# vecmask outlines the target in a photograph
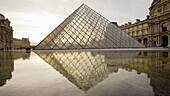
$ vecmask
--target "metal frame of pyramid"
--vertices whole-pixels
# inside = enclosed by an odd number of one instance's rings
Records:
[[[123,31],[104,17],[95,11],[84,4],[83,4],[76,10],[67,18],[56,28],[45,38],[33,49],[38,50],[65,50],[72,49],[99,49],[118,48],[140,48],[145,46],[141,44],[133,38],[128,35]]]

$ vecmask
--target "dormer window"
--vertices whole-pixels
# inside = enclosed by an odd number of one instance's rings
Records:
[[[157,10],[155,8],[153,11],[153,16],[156,16],[157,14]]]
[[[165,13],[166,12],[168,11],[168,6],[166,4],[163,9]]]

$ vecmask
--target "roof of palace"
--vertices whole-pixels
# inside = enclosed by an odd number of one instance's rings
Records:
[[[151,7],[158,3],[160,0],[153,0],[152,5],[151,3]]]
[[[4,17],[4,15],[0,13],[0,15]]]

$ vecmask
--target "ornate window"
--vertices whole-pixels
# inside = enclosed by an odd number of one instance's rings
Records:
[[[145,30],[146,29],[142,29],[142,36],[144,34]]]
[[[132,38],[134,36],[134,32],[132,32]]]
[[[139,35],[139,31],[136,31],[136,35],[138,36]]]
[[[166,22],[162,24],[162,32],[167,31],[168,30],[167,26],[168,27]]]
[[[163,9],[165,13],[166,12],[168,11],[168,6],[166,4]]]
[[[153,16],[156,16],[157,14],[157,10],[155,8],[153,11]]]
[[[154,24],[153,32],[155,33],[157,30],[157,26],[155,25]]]

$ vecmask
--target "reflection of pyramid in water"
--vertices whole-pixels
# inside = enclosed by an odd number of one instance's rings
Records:
[[[43,40],[37,45],[35,49],[41,49],[45,50],[54,49],[80,49],[105,48],[125,48],[140,47],[144,47],[144,46],[134,39],[128,35],[120,29],[105,18],[84,4],[83,4],[74,12],[66,19],[56,28]]]
[[[59,72],[71,82],[75,85],[80,89],[86,92],[87,91],[98,83],[102,81],[107,78],[110,73],[117,71],[119,67],[126,63],[131,59],[139,53],[137,52],[95,52],[49,52],[37,51],[36,54],[37,54],[50,65],[56,70]]]

